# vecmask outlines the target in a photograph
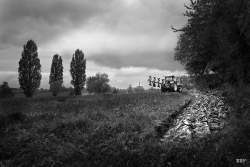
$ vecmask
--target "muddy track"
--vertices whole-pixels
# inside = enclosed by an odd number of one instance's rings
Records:
[[[192,100],[186,101],[184,105],[180,107],[177,111],[173,112],[168,118],[164,120],[159,122],[155,129],[157,136],[163,141],[174,141],[191,140],[195,138],[200,138],[204,137],[209,134],[218,132],[225,127],[226,122],[228,115],[230,112],[230,107],[225,104],[222,96],[206,93],[198,92],[200,93],[194,93]]]
[[[157,123],[157,126],[156,124],[155,129],[157,137],[162,138],[167,131],[173,126],[174,126],[174,123],[179,115],[183,113],[183,112],[192,102],[192,98],[191,98],[187,100],[186,99],[184,105],[182,105],[179,109],[175,111],[171,114],[170,114],[168,118]]]

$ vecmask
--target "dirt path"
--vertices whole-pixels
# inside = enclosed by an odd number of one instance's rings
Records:
[[[161,141],[177,141],[190,140],[194,138],[199,138],[204,137],[209,134],[218,132],[224,127],[226,123],[226,119],[230,109],[224,102],[224,99],[220,96],[208,93],[195,92],[191,94],[193,98],[191,103],[191,100],[182,108],[179,111],[172,115],[161,123],[161,128],[157,128],[165,132],[165,134],[161,136]]]

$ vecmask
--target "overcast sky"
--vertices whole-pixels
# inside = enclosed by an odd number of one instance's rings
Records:
[[[87,66],[86,70],[87,76],[93,75],[98,72],[109,74],[112,86],[122,88],[126,88],[131,84],[136,87],[140,81],[145,88],[147,84],[147,79],[149,75],[162,76],[172,74],[177,75],[185,73],[184,69],[178,62],[174,61],[174,51],[177,41],[178,34],[171,31],[171,26],[180,27],[185,24],[186,19],[183,16],[185,0],[0,0],[0,82],[8,81],[11,86],[15,87],[19,86],[17,79],[18,62],[21,56],[23,46],[29,39],[33,39],[38,45],[38,52],[42,67],[42,80],[41,87],[48,87],[48,79],[52,56],[57,53],[62,56],[64,67],[64,86],[70,86],[70,80],[69,67],[72,56],[75,50],[79,48],[83,51],[87,60]]]

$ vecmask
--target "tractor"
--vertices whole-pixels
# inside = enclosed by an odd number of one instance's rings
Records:
[[[149,76],[148,82],[149,80],[149,85],[154,87],[159,86],[157,87],[161,88],[161,92],[181,92],[183,87],[181,83],[181,79],[179,77],[171,76],[165,76],[165,79],[162,79],[162,81],[159,77],[157,82],[156,79],[156,77],[153,77],[153,81],[151,76]],[[159,81],[161,80],[161,82]]]

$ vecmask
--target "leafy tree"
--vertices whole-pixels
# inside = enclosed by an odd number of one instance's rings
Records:
[[[138,86],[134,88],[134,92],[137,93],[144,93],[145,90],[143,86]]]
[[[62,60],[61,56],[60,56],[56,54],[56,55],[53,56],[52,64],[51,66],[50,79],[49,77],[50,91],[52,92],[53,96],[56,96],[62,87],[63,79],[63,69]]]
[[[248,69],[250,58],[250,1],[246,0],[226,0],[228,1],[220,0],[190,0],[190,5],[185,5],[186,9],[185,15],[188,19],[187,23],[183,28],[179,29],[173,28],[175,32],[181,32],[176,49],[175,58],[183,64],[184,64],[188,72],[198,78],[205,77],[212,71],[223,83],[229,83],[233,85],[237,85],[243,83],[250,83],[250,72]]]
[[[133,93],[133,89],[131,83],[127,89],[127,93]]]
[[[32,40],[30,40],[24,45],[23,49],[22,56],[19,62],[19,66],[18,70],[19,74],[19,80],[20,88],[24,90],[24,95],[25,93],[26,97],[32,97],[33,94],[38,87],[39,89],[41,78],[41,66],[40,61],[38,57],[37,47],[36,43]]]
[[[86,73],[85,75],[86,67],[86,60],[82,51],[78,49],[77,49],[73,55],[72,59],[71,64],[70,72],[72,77],[71,83],[74,87],[75,96],[76,95],[81,95],[81,91],[84,87],[86,79]]]
[[[112,93],[114,94],[118,94],[119,93],[119,89],[117,88],[112,88]]]
[[[8,82],[3,82],[3,83],[0,87],[0,98],[2,98],[13,97],[14,95],[14,94],[11,89],[8,85]]]
[[[111,89],[110,85],[108,84],[109,80],[108,75],[104,73],[102,74],[98,73],[94,76],[88,77],[87,80],[87,91],[91,93],[105,93],[110,91]]]

